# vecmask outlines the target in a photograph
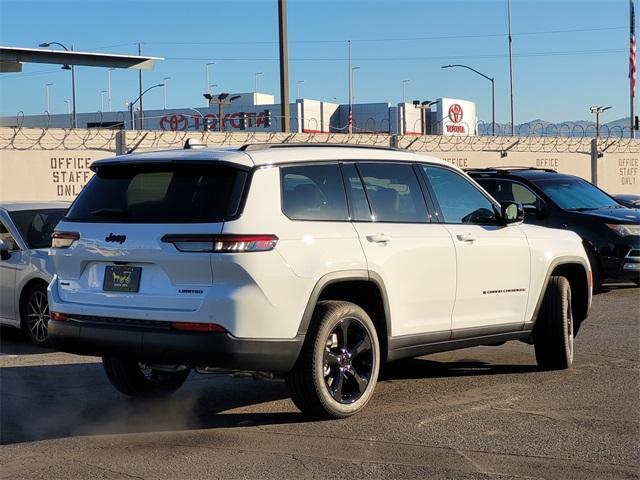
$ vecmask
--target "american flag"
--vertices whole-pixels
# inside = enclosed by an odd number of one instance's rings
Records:
[[[635,98],[636,72],[636,51],[635,28],[635,19],[634,4],[634,0],[631,0],[630,23],[630,70],[631,92],[631,96]]]
[[[353,130],[352,124],[353,126],[353,120],[351,107],[349,108],[348,117],[348,133],[352,133],[352,128]]]

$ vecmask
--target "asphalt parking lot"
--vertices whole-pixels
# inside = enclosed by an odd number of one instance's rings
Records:
[[[168,400],[149,402],[128,400],[109,385],[97,360],[37,349],[12,330],[2,328],[0,348],[0,440],[0,479],[68,478],[376,478],[473,479],[496,478],[610,479],[640,478],[640,289],[615,287],[609,292],[595,297],[592,313],[577,338],[575,366],[568,372],[538,372],[532,347],[518,342],[496,347],[480,347],[399,362],[387,368],[369,407],[360,415],[342,421],[312,421],[295,410],[283,381],[192,374],[186,385]]]

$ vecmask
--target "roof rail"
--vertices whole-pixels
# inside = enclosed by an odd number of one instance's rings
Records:
[[[528,170],[543,171],[548,172],[557,173],[557,170],[546,168],[533,167],[521,166],[502,166],[498,167],[468,168],[462,169],[466,172],[498,172],[503,171],[505,172],[523,170]]]
[[[284,148],[314,147],[331,148],[331,147],[338,148],[354,148],[373,149],[397,151],[398,149],[393,147],[357,144],[337,143],[259,143],[255,144],[245,144],[238,148],[239,151],[255,151],[271,149]]]

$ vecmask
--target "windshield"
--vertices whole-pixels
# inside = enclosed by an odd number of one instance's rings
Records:
[[[30,249],[48,248],[51,247],[51,236],[56,226],[63,217],[66,211],[65,209],[48,209],[44,210],[35,210],[13,211],[9,214],[13,222],[20,234],[22,238],[27,244]]]
[[[114,222],[155,223],[221,222],[237,213],[248,173],[231,167],[215,165],[132,165],[102,166],[85,187],[70,209],[66,218],[71,221]]]
[[[603,208],[622,208],[615,200],[599,189],[591,184],[579,178],[560,178],[558,179],[539,180],[534,182],[537,186],[561,208],[567,210],[591,210]]]

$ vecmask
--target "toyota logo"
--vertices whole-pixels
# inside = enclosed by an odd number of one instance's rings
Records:
[[[452,104],[449,109],[448,114],[449,119],[454,123],[459,123],[462,121],[463,117],[463,111],[462,107],[458,104]]]
[[[171,115],[167,115],[161,118],[160,123],[160,128],[163,130],[169,130],[173,131],[180,130],[186,130],[188,127],[188,118],[181,114],[173,114]]]

